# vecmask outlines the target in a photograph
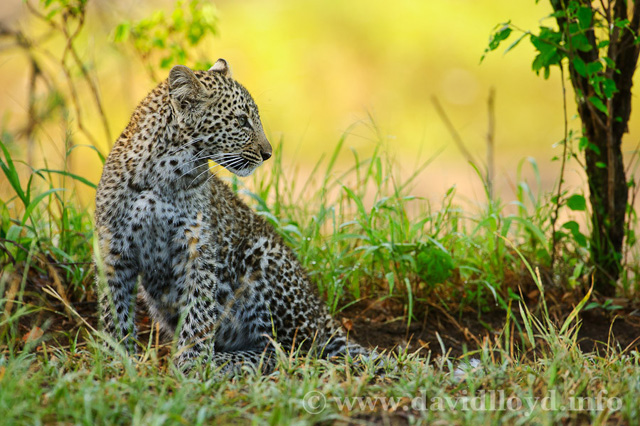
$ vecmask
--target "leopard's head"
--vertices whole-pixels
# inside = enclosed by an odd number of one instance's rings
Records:
[[[239,176],[248,176],[259,166],[272,155],[272,148],[264,133],[257,106],[248,91],[232,78],[230,69],[225,59],[219,59],[209,71],[193,71],[185,66],[179,65],[172,68],[168,80],[170,100],[185,144],[189,144],[196,161],[212,160]]]

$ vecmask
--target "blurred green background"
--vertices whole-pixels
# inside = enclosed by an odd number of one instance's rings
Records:
[[[480,60],[494,25],[509,20],[523,29],[537,29],[541,18],[551,13],[547,3],[530,0],[454,0],[436,1],[400,0],[393,2],[354,0],[263,0],[215,1],[219,35],[206,39],[194,57],[212,62],[221,56],[231,64],[235,78],[246,86],[259,104],[265,128],[274,146],[283,141],[285,166],[304,177],[323,154],[329,154],[345,130],[351,132],[345,144],[363,155],[372,150],[376,140],[382,138],[388,153],[401,165],[399,173],[409,173],[432,156],[434,160],[422,173],[413,193],[437,200],[454,184],[459,194],[473,201],[484,199],[481,182],[455,145],[452,136],[433,106],[433,96],[439,100],[467,148],[481,162],[485,162],[488,125],[488,99],[491,88],[495,89],[495,136],[496,188],[506,201],[513,199],[518,162],[527,157],[534,157],[539,164],[544,190],[552,189],[559,172],[559,163],[550,160],[562,150],[555,144],[563,138],[562,84],[557,69],[547,81],[531,72],[533,49],[526,40],[514,50],[503,56],[502,49],[489,55],[481,65]],[[77,45],[100,87],[113,139],[125,127],[135,106],[156,84],[124,44],[112,43],[113,30],[121,21],[141,19],[157,9],[172,10],[173,2],[90,1],[89,21]],[[27,116],[28,58],[20,50],[4,44],[0,53],[0,115],[4,132],[19,128]],[[63,167],[65,133],[75,131],[60,117],[41,126],[33,159],[36,166]],[[4,27],[18,27],[30,34],[47,33],[44,25],[31,18],[20,0],[5,0],[0,7],[0,20]],[[73,171],[97,183],[102,169],[98,158],[91,150],[75,149],[70,162]],[[625,142],[625,151],[633,151],[640,140],[640,120],[635,112]],[[587,187],[578,167],[570,164],[566,179],[573,185]],[[570,127],[578,128],[572,92],[568,96]],[[90,127],[99,127],[98,116],[88,107],[85,118]],[[111,144],[97,129],[99,149],[106,154]],[[91,206],[94,193],[83,187],[82,202]],[[50,50],[63,49],[58,40],[43,40]],[[80,93],[81,101],[89,103],[89,90]],[[158,70],[156,76],[165,78],[169,70]],[[75,143],[82,143],[82,135],[74,135]],[[636,96],[634,110],[640,107]]]

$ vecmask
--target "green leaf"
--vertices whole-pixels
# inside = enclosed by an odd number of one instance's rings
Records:
[[[440,284],[445,282],[450,277],[455,266],[452,257],[441,244],[433,239],[430,239],[430,241],[422,246],[416,257],[416,265],[418,274],[427,284],[432,286],[436,284]]]
[[[582,211],[586,210],[586,202],[585,197],[579,194],[575,194],[573,195],[567,199],[567,205],[571,210],[576,211]]]
[[[490,37],[489,43],[482,56],[480,60],[481,64],[488,52],[496,50],[499,47],[500,43],[508,38],[512,31],[510,27],[510,21],[506,22],[495,27],[498,28]]]
[[[501,42],[507,39],[510,35],[512,31],[510,27],[508,21],[498,30],[494,33],[490,39],[489,46],[489,50],[494,50],[498,48]]]
[[[579,56],[575,56],[572,61],[572,64],[575,70],[583,77],[587,77],[587,67],[585,63]]]
[[[413,317],[413,293],[410,281],[407,277],[405,277],[404,282],[407,289],[407,303],[407,317],[408,315],[407,322],[407,327],[409,327],[412,319]]]
[[[583,308],[583,311],[585,311],[600,307],[600,304],[597,302],[592,302],[588,304]]]
[[[191,63],[190,47],[199,45],[208,34],[217,35],[217,13],[215,7],[206,0],[191,0],[187,1],[176,1],[173,9],[166,13],[161,10],[157,10],[147,17],[138,21],[131,22],[127,21],[123,22],[115,28],[113,38],[114,42],[125,41],[132,43],[138,53],[148,65],[153,67],[168,68],[175,63]]]
[[[546,27],[541,27],[539,35],[531,35],[530,40],[533,45],[538,52],[538,54],[534,59],[532,66],[533,71],[539,74],[540,70],[544,69],[544,79],[548,78],[550,74],[550,67],[559,64],[565,56],[563,52],[559,49],[559,45],[562,39],[562,34],[554,29]]]
[[[37,196],[26,208],[21,224],[24,226],[27,220],[30,216],[36,207],[44,198],[53,193],[66,190],[62,188],[55,188],[47,191]]]
[[[578,304],[571,312],[565,320],[560,330],[560,335],[567,335],[565,334],[571,325],[574,320],[578,315],[580,311],[584,308],[584,306],[591,296],[593,288],[593,284],[583,298]]]
[[[184,15],[184,11],[180,8],[175,8],[171,16],[173,23],[175,29],[180,30],[182,29],[182,27],[185,23]]]
[[[579,224],[575,221],[568,221],[562,225],[562,228],[568,229],[576,242],[580,247],[586,247],[588,242],[586,237],[580,230]]]
[[[588,38],[583,34],[578,34],[571,37],[571,47],[575,49],[579,50],[583,52],[587,52],[592,51],[593,47]]]
[[[162,58],[160,62],[160,67],[164,69],[169,68],[173,63],[173,58],[172,56],[168,56],[163,58]]]
[[[589,142],[587,137],[583,136],[579,139],[579,142],[578,147],[580,151],[584,151],[588,146]]]
[[[602,58],[606,64],[608,68],[615,70],[616,69],[616,65],[615,61],[607,56],[605,56]]]
[[[522,300],[521,297],[514,292],[513,291],[510,287],[507,288],[508,294],[508,296],[510,300],[520,301]]]
[[[602,91],[601,84],[604,79],[604,78],[601,74],[593,75],[594,74],[590,75],[590,79],[589,83],[594,90],[595,94],[595,96],[601,99],[605,99]]]
[[[0,141],[0,148],[3,152],[6,160],[6,163],[0,159],[0,167],[9,181],[12,187],[16,193],[22,201],[25,206],[29,203],[28,196],[29,195],[25,195],[21,186],[19,176],[16,170],[10,154],[8,150],[2,141]]]
[[[57,14],[61,12],[62,9],[58,8],[55,8],[51,10],[45,15],[45,17],[47,21],[51,21]]]
[[[390,273],[385,274],[385,276],[387,280],[389,289],[389,293],[390,295],[394,293],[393,292],[395,285],[395,277],[393,273],[392,272],[388,272]]]
[[[626,19],[623,19],[617,18],[614,23],[615,26],[621,29],[625,28],[626,27],[630,24],[630,21]]]
[[[589,102],[597,109],[603,113],[608,116],[608,110],[606,106],[601,99],[596,96],[592,96],[588,98]]]
[[[580,29],[585,30],[591,27],[592,19],[593,12],[590,6],[583,6],[578,9],[577,14],[578,22]]]
[[[114,42],[118,43],[127,41],[129,37],[131,25],[129,21],[125,21],[116,26],[114,30],[113,37],[112,37]]]
[[[35,173],[43,172],[48,173],[60,174],[69,177],[82,183],[94,189],[97,189],[97,185],[85,178],[67,171],[47,169],[38,169]]]
[[[200,19],[206,27],[212,34],[216,34],[217,30],[217,11],[214,5],[210,3],[206,3],[202,5],[200,12]]]
[[[603,67],[602,63],[598,61],[594,61],[587,64],[586,70],[589,75],[595,74],[601,71],[602,71]]]
[[[166,43],[164,39],[160,37],[154,37],[151,41],[151,47],[162,49],[166,47]]]
[[[74,150],[80,147],[83,147],[88,148],[94,151],[98,156],[103,166],[106,160],[106,158],[105,157],[99,149],[92,145],[84,144],[75,144],[68,150],[67,155],[69,154]]]
[[[545,252],[543,254],[549,257],[550,255],[546,248],[548,240],[543,231],[537,226],[530,221],[522,217],[521,216],[509,216],[505,219],[503,227],[507,227],[512,222],[520,223],[522,225],[538,240],[543,248],[545,248]]]
[[[599,168],[603,169],[607,167],[606,163],[602,162],[596,162],[596,167]]]
[[[510,51],[518,45],[526,36],[531,35],[528,33],[526,33],[522,35],[512,43],[505,49],[504,54],[508,53]]]
[[[613,97],[614,93],[618,92],[616,85],[614,80],[609,78],[605,78],[602,83],[602,87],[604,94],[607,99],[611,99]]]
[[[585,52],[591,51],[596,45],[592,45],[590,41],[585,34],[584,29],[583,31],[577,23],[573,23],[568,26],[569,34],[570,34],[567,49],[572,51],[577,49],[578,50]]]
[[[349,197],[350,198],[354,201],[360,214],[363,219],[363,222],[366,223],[368,219],[368,216],[365,208],[361,198],[354,193],[351,189],[344,185],[342,185],[343,190],[346,192]]]

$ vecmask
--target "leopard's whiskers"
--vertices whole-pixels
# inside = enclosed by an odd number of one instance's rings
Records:
[[[234,166],[244,160],[240,157],[237,158],[233,159],[230,162],[223,164],[220,163],[215,166],[219,167],[221,166],[225,167]],[[189,187],[191,187],[196,180],[201,176],[207,172],[211,170],[211,168],[209,167],[204,171],[199,174],[190,182]],[[210,179],[209,177],[207,181]]]
[[[207,178],[208,179],[204,182],[206,183],[217,175],[222,169],[220,168],[221,166],[228,169],[230,167],[234,167],[248,161],[238,156],[239,157],[235,158],[228,162],[222,163],[222,162],[215,165],[214,167],[218,167],[218,170],[211,174],[211,176]],[[190,187],[193,183],[198,177],[205,173],[206,172],[204,172],[200,174],[191,182]],[[207,170],[212,170],[212,167]]]
[[[173,168],[172,172],[174,172],[179,169],[191,163],[195,162],[199,160],[207,159],[209,157],[204,155],[189,160],[177,165]],[[185,174],[189,172],[188,170]],[[184,174],[181,176],[180,177],[184,176]],[[201,166],[196,166],[199,167]]]
[[[205,173],[209,170],[211,170],[207,161],[204,163],[196,166],[189,169],[175,180],[179,179],[193,171],[199,169],[200,167],[207,166],[207,170],[204,171],[198,174],[192,181],[189,186],[191,186],[201,175]],[[235,165],[238,161],[243,159],[235,154],[223,154],[219,156],[221,157],[223,156],[232,157],[230,162],[224,163],[219,160],[221,162],[215,165],[218,167],[221,166],[231,165]],[[203,156],[200,159],[208,158]]]
[[[189,169],[178,177],[173,180],[178,180],[185,176],[186,175],[200,168],[206,166],[206,167],[210,166],[205,161],[205,163],[198,165]]]
[[[187,164],[200,160],[207,158],[211,159],[213,161],[218,162],[225,159],[225,157],[234,157],[240,155],[236,153],[219,153],[212,156],[206,155],[199,155],[207,148],[203,148],[203,149],[197,152],[194,157],[176,166],[172,171],[173,172]]]
[[[168,151],[167,155],[172,155],[184,150],[190,146],[201,141],[205,138],[201,136],[193,139],[185,144],[172,151]]]
[[[229,159],[240,158],[240,154],[238,153],[217,153],[219,154],[214,154],[210,159],[220,164],[224,161]]]
[[[205,163],[207,167],[207,169],[200,173],[194,178],[192,180],[189,184],[188,187],[191,187],[195,181],[197,181],[199,177],[206,173],[210,171],[211,169],[208,163]]]
[[[239,158],[234,161],[230,163],[224,165],[225,169],[232,166],[236,166],[240,164],[245,164],[249,162],[243,158]],[[207,180],[205,183],[207,182],[216,176],[221,170],[222,169],[218,169],[218,170],[211,174],[211,175]],[[221,165],[216,165],[219,166]],[[242,168],[245,166],[241,167]]]
[[[232,159],[231,161],[223,163],[219,163],[219,165],[223,166],[224,168],[235,167],[247,161],[241,157],[237,157],[239,158]]]
[[[176,166],[172,171],[173,172],[187,165],[196,161],[206,159],[210,156],[206,156],[197,156],[196,157]],[[173,179],[174,181],[179,179],[190,173],[195,170],[208,164],[206,161],[205,163],[198,165],[187,170],[178,177]],[[223,153],[221,154],[216,154],[216,156],[234,156],[238,154],[229,154]]]

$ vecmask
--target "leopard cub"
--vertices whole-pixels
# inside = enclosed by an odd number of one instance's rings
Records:
[[[134,308],[137,291],[141,293],[151,315],[165,331],[177,337],[178,364],[188,366],[195,362],[206,362],[235,369],[246,364],[270,369],[273,365],[271,338],[286,349],[302,347],[306,351],[313,349],[322,357],[366,355],[369,351],[347,339],[344,331],[328,313],[325,306],[313,292],[308,278],[293,252],[271,226],[241,201],[229,187],[208,170],[210,159],[238,176],[247,176],[272,155],[272,148],[264,133],[256,104],[247,90],[232,78],[227,62],[220,58],[209,71],[195,71],[180,65],[172,68],[167,79],[161,83],[141,102],[107,158],[97,191],[95,215],[99,252],[96,256],[96,274],[100,297],[101,322],[106,332],[131,349],[136,336]]]

